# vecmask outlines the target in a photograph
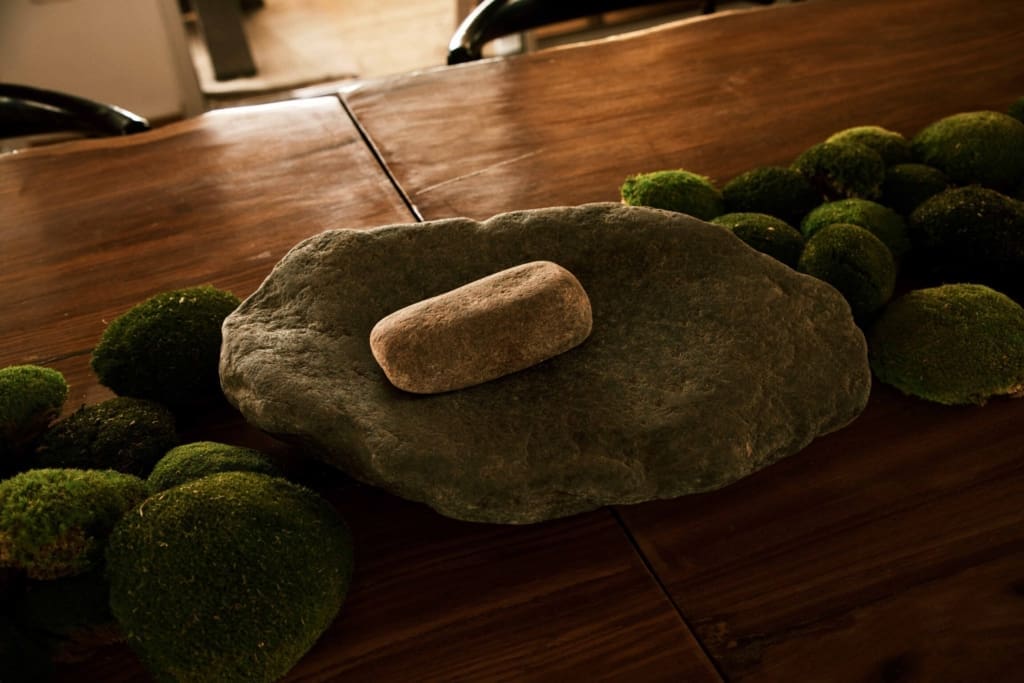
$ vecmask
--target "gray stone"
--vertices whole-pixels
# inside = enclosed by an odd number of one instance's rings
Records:
[[[592,329],[592,314],[589,299],[576,278],[562,267],[549,261],[534,261],[503,270],[466,284],[448,292],[412,304],[386,316],[370,332],[370,350],[392,384],[405,391],[428,394],[464,388],[519,371],[567,351],[583,342]]]
[[[846,425],[864,409],[871,384],[865,342],[843,298],[831,287],[753,250],[725,229],[680,214],[613,203],[507,213],[483,222],[455,219],[361,231],[339,230],[319,234],[294,247],[261,285],[225,322],[220,374],[225,393],[253,425],[282,438],[292,440],[355,477],[459,519],[507,523],[535,522],[614,504],[634,503],[719,488],[802,449],[815,437]],[[531,368],[462,390],[433,395],[413,395],[392,387],[371,354],[367,336],[375,323],[388,313],[515,264],[549,259],[572,271],[590,296],[594,330],[582,345]]]

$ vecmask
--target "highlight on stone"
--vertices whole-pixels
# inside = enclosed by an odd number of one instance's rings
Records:
[[[391,383],[398,388],[412,393],[427,394],[441,393],[480,384],[530,367],[576,347],[588,337],[592,328],[592,310],[587,294],[574,275],[564,268],[550,261],[534,261],[500,271],[439,295],[412,304],[383,317],[370,332],[370,345],[372,354]]]

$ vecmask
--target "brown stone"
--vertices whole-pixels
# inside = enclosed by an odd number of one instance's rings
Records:
[[[379,321],[370,332],[371,351],[387,377],[396,387],[412,393],[433,394],[469,387],[519,371],[565,352],[582,343],[591,332],[592,318],[589,299],[579,282],[569,271],[550,261],[535,261],[506,269],[398,310]]]

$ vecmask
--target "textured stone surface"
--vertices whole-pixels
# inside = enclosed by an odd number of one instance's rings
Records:
[[[589,299],[576,278],[562,267],[549,261],[533,261],[497,272],[437,296],[417,302],[388,315],[374,326],[370,335],[371,351],[389,380],[398,388],[415,393],[430,394],[468,387],[524,369],[571,349],[585,340],[592,328],[592,314]]]
[[[866,403],[870,385],[866,346],[844,300],[834,289],[747,247],[728,231],[681,214],[610,204],[507,213],[482,223],[464,219],[319,234],[293,248],[256,292],[225,320],[220,379],[228,397],[253,424],[277,436],[294,440],[355,477],[460,519],[508,523],[536,522],[616,503],[632,503],[719,488],[801,449],[816,436],[840,428],[856,417]],[[411,395],[391,386],[371,354],[367,336],[375,323],[387,313],[507,267],[534,260],[554,260],[574,274],[588,293],[594,316],[591,336],[577,348],[525,370],[463,390],[428,396]]]

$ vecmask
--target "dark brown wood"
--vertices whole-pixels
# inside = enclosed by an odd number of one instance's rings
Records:
[[[70,359],[64,368],[76,374],[74,358],[90,351],[108,321],[135,303],[160,291],[208,283],[245,296],[252,292],[282,255],[299,240],[329,228],[360,227],[411,220],[407,209],[333,96],[280,105],[224,110],[150,132],[121,139],[73,142],[0,157],[0,258],[0,364]]]
[[[632,37],[363,84],[342,97],[413,204],[426,219],[460,215],[482,218],[507,210],[618,199],[618,186],[629,173],[683,167],[724,181],[756,165],[787,164],[802,150],[844,127],[875,123],[911,135],[929,122],[957,111],[1005,108],[1024,93],[1024,51],[1007,48],[1024,43],[1024,4],[1013,0],[815,0],[689,21]],[[796,456],[718,492],[618,509],[654,571],[726,679],[761,681],[1015,681],[1024,663],[1024,401],[999,400],[981,408],[949,408],[926,403],[877,385],[865,414],[846,429],[816,442]]]
[[[1024,92],[1024,52],[1010,48],[1024,40],[1024,3],[1008,0],[812,0],[682,21],[637,37],[567,47],[501,60],[490,60],[365,84],[344,94],[344,100],[368,134],[397,181],[426,219],[463,215],[480,219],[508,210],[619,199],[618,188],[628,174],[670,168],[687,168],[722,183],[757,164],[787,164],[806,147],[849,125],[878,124],[911,135],[935,118],[964,110],[1005,107]]]
[[[107,322],[147,296],[173,288],[209,283],[245,296],[253,291],[288,248],[308,236],[329,228],[362,228],[414,219],[335,97],[226,110],[127,139],[75,142],[0,158],[0,365],[37,362],[63,371],[72,387],[66,411],[110,397],[89,369],[89,354]],[[351,525],[356,543],[356,577],[342,615],[286,681],[478,680],[585,679],[719,681],[717,673],[609,510],[529,528],[479,525],[449,521],[426,508],[354,484],[303,459],[302,453],[250,428],[227,406],[179,425],[184,440],[210,439],[262,448],[280,458],[294,476],[332,498]],[[125,646],[97,650],[86,662],[60,666],[57,680],[120,683],[148,680],[145,670]]]

